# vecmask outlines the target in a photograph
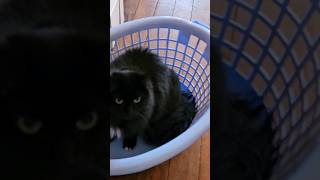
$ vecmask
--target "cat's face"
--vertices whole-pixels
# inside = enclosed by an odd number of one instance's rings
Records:
[[[110,76],[110,101],[109,99],[111,116],[110,121],[110,125],[114,127],[123,128],[132,128],[137,127],[143,128],[151,114],[153,107],[153,100],[154,102],[152,91],[153,93],[151,82],[142,74],[132,71],[125,70],[121,71],[112,72]]]
[[[12,173],[11,177],[39,180],[44,179],[50,180],[57,179],[103,179],[106,175],[106,160],[107,156],[106,135],[107,120],[106,113],[107,102],[106,95],[106,88],[107,76],[103,60],[106,56],[105,51],[104,38],[101,43],[97,39],[77,35],[61,34],[61,32],[44,32],[32,34],[16,35],[9,38],[7,42],[2,45],[2,59],[5,69],[2,85],[2,102],[6,108],[2,111],[0,119],[3,123],[4,142],[3,155],[8,174]]]

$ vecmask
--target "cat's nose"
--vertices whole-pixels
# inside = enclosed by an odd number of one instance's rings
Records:
[[[125,112],[128,116],[132,114],[133,113],[133,109],[130,107],[126,107],[125,110]]]

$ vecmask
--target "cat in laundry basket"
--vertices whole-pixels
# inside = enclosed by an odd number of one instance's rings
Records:
[[[116,58],[110,65],[110,140],[120,134],[123,136],[123,148],[127,150],[132,150],[136,145],[138,136],[142,137],[146,143],[156,146],[160,146],[176,137],[188,128],[192,121],[196,113],[195,103],[194,98],[191,98],[181,92],[178,76],[161,61],[159,56],[153,53],[149,49],[139,48],[133,48]]]

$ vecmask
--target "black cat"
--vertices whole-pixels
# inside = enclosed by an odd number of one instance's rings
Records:
[[[136,48],[127,51],[114,60],[110,65],[110,109],[111,119],[110,117],[111,132],[121,131],[124,137],[123,146],[126,149],[132,149],[135,147],[138,135],[142,136],[147,143],[152,145],[159,146],[173,139],[187,129],[196,113],[195,103],[193,99],[188,98],[181,93],[180,88],[179,80],[175,72],[162,63],[159,57],[147,49]],[[111,139],[114,135],[114,132],[110,137]]]
[[[106,130],[107,124],[107,89],[106,50],[107,44],[105,31],[107,26],[106,9],[106,2],[77,0],[62,1],[58,0],[30,0],[26,1],[20,0],[0,1],[0,96],[1,112],[0,116],[1,128],[1,162],[3,168],[0,176],[7,177],[2,179],[50,180],[72,180],[106,179],[107,173],[106,159],[108,155],[107,136]]]

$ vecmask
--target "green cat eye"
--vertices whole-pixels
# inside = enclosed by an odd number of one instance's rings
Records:
[[[21,132],[24,132],[22,133],[33,135],[39,132],[42,127],[42,122],[40,121],[34,121],[26,119],[22,117],[20,118],[19,118],[17,122],[17,126]]]
[[[86,131],[91,129],[96,126],[98,120],[98,116],[96,112],[92,112],[88,117],[83,119],[76,122],[76,125],[77,129],[78,129],[82,131]]]
[[[123,99],[116,98],[115,101],[115,103],[119,105],[123,104],[124,100],[123,102]]]
[[[140,102],[141,102],[141,97],[139,97],[135,99],[132,101],[136,104]]]

